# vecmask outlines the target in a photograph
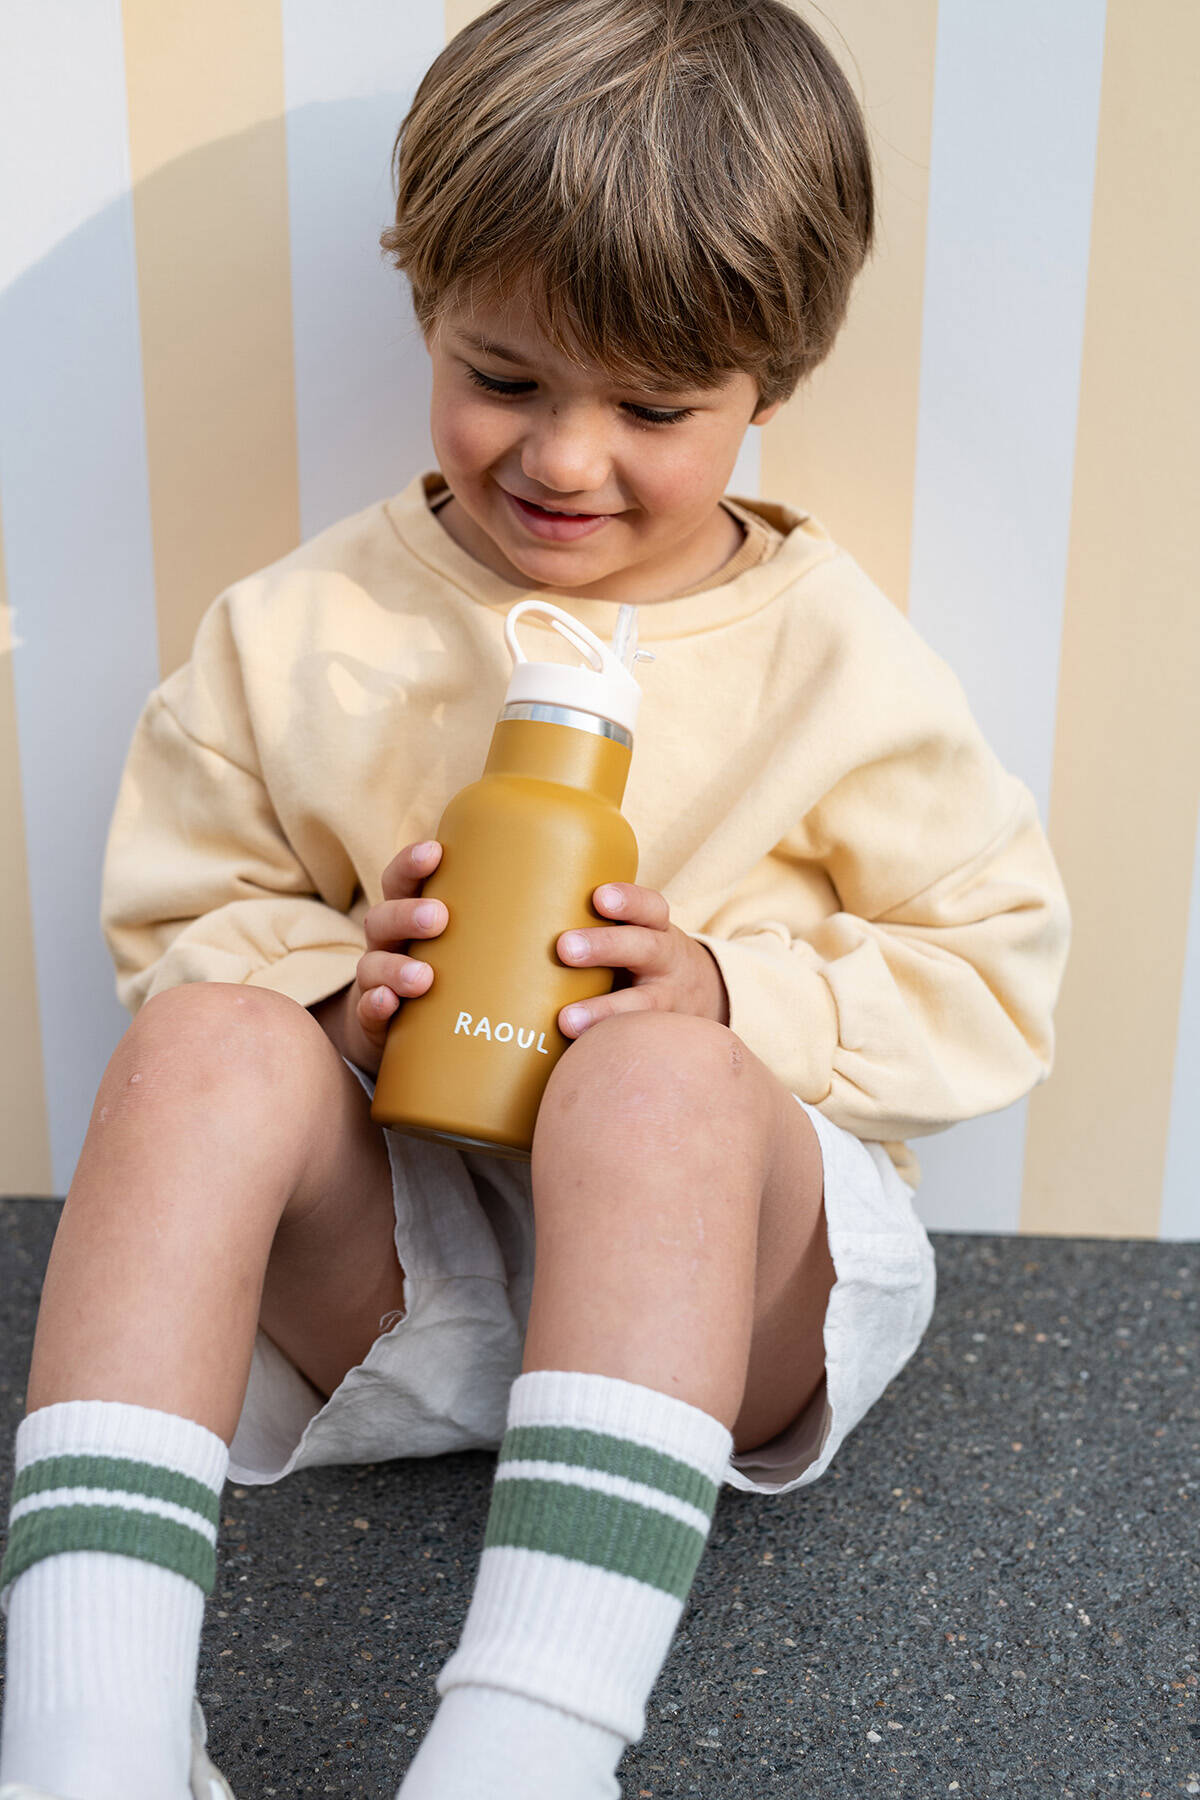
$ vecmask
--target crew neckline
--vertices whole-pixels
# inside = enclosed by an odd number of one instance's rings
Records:
[[[638,605],[638,642],[645,642],[681,636],[722,625],[756,612],[810,568],[836,554],[836,546],[816,516],[776,502],[738,495],[726,497],[779,532],[784,540],[770,557],[723,583],[675,598]],[[615,624],[618,600],[562,595],[550,590],[516,586],[462,549],[439,522],[429,503],[449,486],[438,469],[422,471],[400,493],[383,504],[397,536],[422,563],[487,609],[504,614],[519,600],[535,593],[565,610],[607,641]],[[528,624],[538,624],[535,614]]]

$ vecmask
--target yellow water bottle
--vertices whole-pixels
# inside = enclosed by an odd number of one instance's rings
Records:
[[[590,898],[599,884],[636,880],[638,851],[633,830],[621,812],[641,694],[631,668],[650,653],[636,650],[636,608],[622,605],[611,647],[561,608],[535,597],[519,601],[507,614],[504,633],[515,664],[482,776],[449,800],[435,834],[443,856],[421,891],[446,903],[449,923],[436,939],[420,941],[421,956],[435,971],[430,989],[401,1003],[388,1032],[370,1112],[375,1123],[496,1155],[529,1159],[539,1103],[551,1070],[570,1044],[556,1022],[564,1005],[611,991],[615,972],[605,968],[569,969],[555,949],[562,932],[600,920]],[[517,641],[516,622],[526,614],[538,614],[584,655],[587,664],[529,662]]]

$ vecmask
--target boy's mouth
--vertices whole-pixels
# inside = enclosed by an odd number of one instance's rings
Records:
[[[562,507],[546,506],[519,495],[511,496],[533,510],[557,517],[588,517],[605,516],[594,512]]]
[[[535,535],[545,540],[556,541],[570,541],[593,532],[606,524],[610,515],[572,512],[545,508],[502,489],[518,520]]]

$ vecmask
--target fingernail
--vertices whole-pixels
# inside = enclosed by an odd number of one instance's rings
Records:
[[[604,887],[599,892],[600,903],[609,910],[619,910],[623,907],[624,897],[619,890],[612,887]]]
[[[588,947],[587,939],[578,933],[572,932],[565,935],[563,942],[564,953],[572,957],[582,957],[587,953]]]
[[[432,901],[420,903],[414,910],[415,921],[422,926],[429,926],[435,923],[439,916],[439,903]]]
[[[413,853],[415,857],[420,860],[424,860],[433,853],[436,848],[436,841],[427,841],[415,846]]]
[[[589,1022],[589,1015],[585,1007],[578,1006],[570,1006],[565,1009],[562,1016],[565,1023],[571,1031],[579,1031],[585,1028]]]

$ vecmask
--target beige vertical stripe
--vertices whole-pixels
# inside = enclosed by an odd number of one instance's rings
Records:
[[[490,9],[494,0],[444,0],[445,18],[445,36],[447,42],[459,32],[464,26]]]
[[[0,534],[0,993],[3,997],[3,1029],[0,1033],[0,1194],[49,1196],[54,1193],[50,1151],[20,775],[20,758],[12,658],[20,636],[7,597],[2,538]]]
[[[162,0],[124,0],[124,30],[160,661],[164,676],[186,659],[200,614],[224,586],[279,556],[299,541],[299,523],[280,0],[210,0],[203,6],[162,5]]]
[[[818,13],[806,5],[798,8],[836,56],[864,108],[876,172],[877,246],[854,287],[846,320],[832,353],[762,432],[761,494],[813,511],[898,606],[907,611],[916,450],[924,273],[938,0],[914,0],[902,7],[879,6],[876,0],[828,0]]]
[[[1200,783],[1200,570],[1195,501],[1200,458],[1200,341],[1194,308],[1200,285],[1200,117],[1195,106],[1195,70],[1200,60],[1200,10],[1168,0],[1109,0],[1108,6],[1050,830],[1075,917],[1073,948],[1057,1016],[1058,1046],[1054,1076],[1031,1099],[1021,1228],[1049,1234],[1158,1235]]]

